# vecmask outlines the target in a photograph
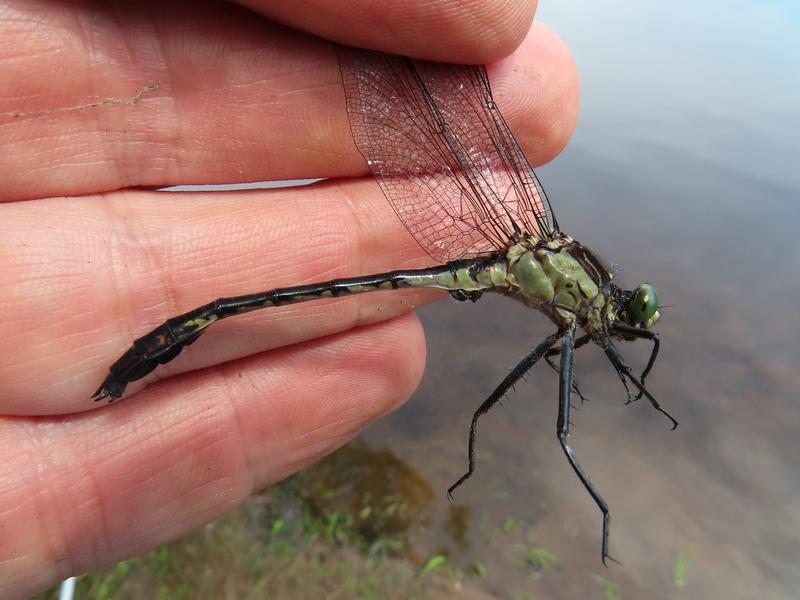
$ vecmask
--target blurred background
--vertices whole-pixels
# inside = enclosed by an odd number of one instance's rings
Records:
[[[473,411],[518,360],[552,328],[539,314],[501,298],[484,298],[478,304],[443,302],[420,310],[429,342],[427,375],[412,401],[324,462],[253,498],[235,512],[169,546],[78,580],[77,597],[359,597],[660,598],[796,598],[800,587],[800,332],[800,252],[796,232],[800,186],[800,5],[790,1],[720,0],[662,3],[622,0],[609,5],[588,0],[542,0],[537,18],[557,31],[572,49],[581,75],[581,115],[574,138],[556,161],[537,170],[565,230],[619,267],[616,274],[628,288],[649,280],[667,305],[659,326],[663,350],[647,386],[681,424],[676,431],[644,401],[626,406],[620,382],[599,350],[587,347],[576,354],[576,377],[590,401],[573,413],[572,443],[578,457],[611,507],[611,553],[623,566],[600,564],[600,514],[568,466],[555,437],[558,377],[544,365],[538,366],[510,398],[480,422],[477,472],[448,503],[444,491],[464,470],[468,424]],[[630,363],[643,365],[648,344],[623,344]]]

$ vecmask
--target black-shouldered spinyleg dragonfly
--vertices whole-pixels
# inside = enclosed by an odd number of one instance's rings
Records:
[[[448,490],[448,495],[473,474],[477,420],[494,405],[543,357],[559,374],[559,405],[556,428],[559,442],[574,472],[602,512],[602,561],[608,560],[609,509],[568,445],[571,393],[581,394],[573,380],[573,351],[589,342],[597,343],[611,362],[631,401],[628,382],[676,427],[677,423],[643,385],[659,353],[659,336],[648,329],[660,318],[655,287],[645,283],[633,290],[623,290],[613,282],[613,273],[588,248],[561,231],[543,188],[496,105],[484,67],[434,63],[339,46],[337,50],[353,140],[403,225],[439,266],[340,279],[220,299],[173,318],[133,342],[132,346],[110,367],[110,373],[92,397],[96,400],[120,398],[128,383],[141,378],[179,354],[217,320],[267,307],[367,292],[416,287],[444,289],[458,301],[477,301],[486,291],[503,294],[543,313],[558,327],[518,363],[474,413],[469,430],[468,469]],[[641,375],[637,378],[612,340],[651,340],[653,349]],[[560,354],[559,365],[551,358]]]

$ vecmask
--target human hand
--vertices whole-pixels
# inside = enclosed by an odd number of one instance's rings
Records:
[[[482,1],[458,10],[425,2],[373,3],[365,0],[344,15],[335,0],[277,3],[249,0],[253,13],[231,4],[44,2],[6,2],[0,10],[0,182],[0,414],[0,458],[3,485],[0,494],[1,596],[28,596],[69,575],[138,554],[180,536],[232,508],[254,490],[269,485],[333,451],[375,419],[399,406],[412,392],[424,367],[424,339],[410,309],[436,296],[409,290],[292,305],[243,316],[212,327],[188,352],[155,371],[146,390],[130,385],[125,401],[109,407],[89,400],[113,361],[138,337],[167,318],[215,298],[276,287],[430,264],[390,208],[352,143],[335,53],[330,42],[270,22],[269,17],[341,42],[433,59],[469,62],[496,61],[521,43],[514,55],[489,70],[497,101],[533,164],[553,158],[570,136],[577,112],[577,81],[567,50],[545,27],[535,25],[523,42],[531,11],[521,2]],[[140,188],[181,184],[274,180],[331,177],[324,185],[286,190],[213,193],[163,193]]]

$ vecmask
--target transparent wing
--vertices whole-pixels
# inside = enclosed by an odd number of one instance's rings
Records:
[[[559,229],[548,200],[533,170],[494,103],[485,69],[481,66],[467,66],[425,62],[358,49],[338,47],[338,56],[352,132],[356,145],[398,216],[425,251],[440,262],[504,248],[522,233],[546,239]]]

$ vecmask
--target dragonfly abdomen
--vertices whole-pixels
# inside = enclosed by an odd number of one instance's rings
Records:
[[[108,376],[92,397],[96,400],[121,397],[129,383],[147,375],[159,365],[171,361],[187,346],[197,340],[207,327],[218,320],[239,314],[269,307],[375,291],[422,287],[465,292],[470,298],[481,292],[507,286],[506,262],[493,254],[478,258],[453,261],[446,264],[426,269],[400,270],[367,276],[337,279],[319,283],[275,289],[259,293],[218,299],[181,315],[169,319],[145,335],[135,340],[132,345],[110,368]]]

